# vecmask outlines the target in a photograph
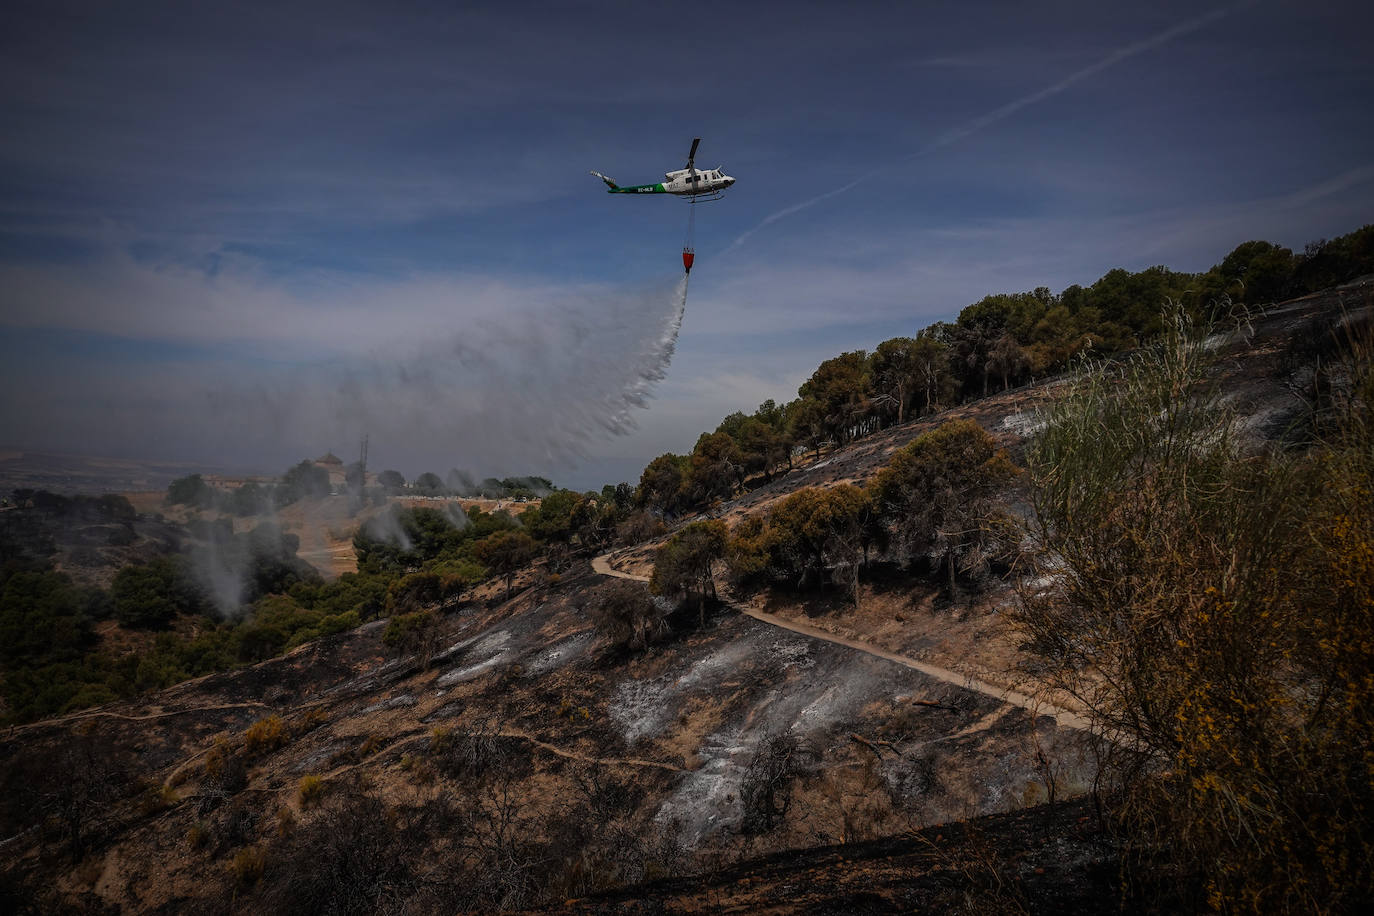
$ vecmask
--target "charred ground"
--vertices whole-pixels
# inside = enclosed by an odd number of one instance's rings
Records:
[[[417,912],[545,906],[594,912],[814,911],[879,912],[970,906],[997,911],[1117,908],[1117,846],[1089,803],[1063,800],[1089,791],[1095,767],[1085,736],[995,698],[857,649],[793,633],[742,614],[727,599],[700,622],[694,612],[670,616],[667,635],[642,652],[609,646],[587,614],[611,584],[582,558],[555,576],[541,565],[518,575],[513,599],[492,583],[433,607],[433,624],[404,638],[388,638],[385,620],[310,642],[284,656],[69,716],[12,728],[0,743],[5,891],[15,910],[368,911],[385,903]],[[859,606],[825,596],[756,595],[752,607],[1009,687],[1023,677],[1000,610],[1011,597],[1009,586],[970,583],[964,600],[953,602],[934,584],[892,569],[867,577]],[[1226,388],[1262,437],[1301,436],[1308,353],[1355,294],[1348,290],[1298,299],[1258,319],[1222,346]],[[945,419],[972,418],[1015,455],[1034,426],[1033,409],[1054,397],[1054,382],[1008,392],[864,439],[723,505],[727,519],[756,514],[798,488],[869,480],[894,450]],[[620,570],[646,572],[653,543],[611,559]]]

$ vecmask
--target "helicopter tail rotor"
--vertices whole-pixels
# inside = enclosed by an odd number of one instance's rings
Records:
[[[614,182],[614,180],[592,169],[589,173],[599,178],[605,182],[611,190],[616,190],[620,187]]]

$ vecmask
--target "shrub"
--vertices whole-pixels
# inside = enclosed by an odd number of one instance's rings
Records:
[[[244,733],[244,750],[250,757],[275,750],[288,742],[288,736],[283,721],[279,716],[273,715],[253,723]]]
[[[432,655],[438,649],[439,627],[439,617],[433,610],[427,610],[393,616],[383,634],[383,643],[403,654],[415,654],[420,658],[422,666],[427,668]]]
[[[328,723],[329,719],[328,713],[323,706],[316,706],[309,709],[302,718],[299,731],[303,733]]]
[[[1235,423],[1213,381],[1206,335],[1175,316],[1165,341],[1119,366],[1087,366],[1074,380],[1074,393],[1054,407],[1029,457],[1042,582],[1052,585],[1024,598],[1017,617],[1050,685],[1074,695],[1105,739],[1102,783],[1116,792],[1115,811],[1129,830],[1138,860],[1160,862],[1199,885],[1212,909],[1323,912],[1351,908],[1374,891],[1374,855],[1366,835],[1374,814],[1374,682],[1368,665],[1374,632],[1374,445],[1367,399],[1345,418],[1342,433],[1303,456],[1243,449]],[[1370,379],[1371,348],[1347,368],[1356,379]]]
[[[725,555],[728,533],[724,522],[719,520],[693,522],[675,533],[664,546],[657,551],[649,587],[654,594],[667,596],[694,595],[702,602],[715,595],[714,570],[716,563]]]
[[[755,834],[770,831],[790,810],[793,781],[800,772],[800,754],[797,740],[792,735],[774,735],[766,737],[760,742],[743,775],[740,791],[742,814],[740,829],[744,834]]]
[[[537,543],[527,534],[521,531],[498,531],[476,542],[472,547],[476,558],[493,572],[504,579],[506,599],[510,598],[515,573],[533,560],[537,552]]]
[[[431,739],[429,747],[430,753],[437,757],[447,753],[454,741],[452,730],[438,725],[431,732]]]
[[[297,824],[297,819],[295,814],[291,808],[287,807],[283,807],[278,809],[276,817],[277,833],[279,837],[286,837],[294,830]]]
[[[595,595],[589,604],[588,612],[598,633],[606,637],[613,646],[644,647],[667,630],[665,614],[642,584],[628,580],[617,580],[608,584]]]
[[[178,794],[172,786],[160,783],[148,787],[139,799],[139,809],[142,814],[147,815],[163,811],[175,805],[181,800]]]
[[[231,872],[237,882],[241,887],[248,888],[258,883],[262,876],[266,865],[266,854],[261,848],[255,846],[242,849],[235,855],[230,867]]]
[[[301,779],[298,789],[298,800],[302,808],[313,806],[318,803],[323,796],[326,786],[324,779],[320,775],[308,774]]]
[[[444,590],[441,576],[432,572],[416,572],[394,581],[388,588],[387,609],[391,614],[416,612],[426,607],[440,603],[444,597]]]

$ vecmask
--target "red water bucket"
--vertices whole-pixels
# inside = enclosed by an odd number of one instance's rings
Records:
[[[694,252],[689,248],[684,248],[682,256],[684,267],[686,272],[689,273],[692,268],[694,260]]]

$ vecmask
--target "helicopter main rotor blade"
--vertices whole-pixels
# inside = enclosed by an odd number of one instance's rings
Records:
[[[692,170],[696,151],[701,141],[701,138],[694,138],[691,147],[686,167]]]

